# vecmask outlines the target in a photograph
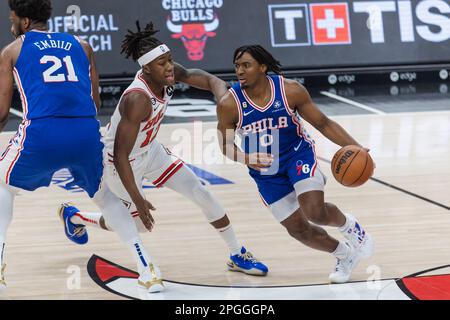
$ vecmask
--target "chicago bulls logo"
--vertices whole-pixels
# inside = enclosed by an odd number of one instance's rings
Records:
[[[219,19],[215,16],[214,21],[207,23],[198,23],[176,24],[171,21],[169,16],[167,22],[167,26],[169,30],[173,33],[172,38],[177,39],[181,39],[185,48],[187,51],[188,59],[194,61],[201,61],[204,57],[204,50],[206,42],[209,37],[214,37],[217,35],[214,31],[218,28],[219,24]]]
[[[216,37],[216,31],[219,26],[219,19],[217,14],[217,10],[223,7],[224,0],[161,0],[162,8],[168,12],[166,23],[167,28],[172,34],[172,38],[181,40],[187,52],[188,59],[192,61],[202,61],[205,55],[204,49],[208,38]]]

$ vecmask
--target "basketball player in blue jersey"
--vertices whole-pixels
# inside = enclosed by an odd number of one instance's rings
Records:
[[[327,180],[318,166],[314,143],[303,127],[302,119],[306,120],[331,141],[341,146],[352,145],[360,145],[340,125],[326,117],[313,102],[307,90],[298,82],[286,79],[281,74],[281,65],[272,55],[259,45],[248,45],[236,49],[233,60],[238,81],[218,103],[218,128],[222,138],[221,148],[225,156],[248,166],[250,175],[255,181],[262,199],[274,216],[286,229],[291,236],[309,247],[333,254],[338,259],[335,269],[329,277],[331,283],[344,283],[350,279],[351,273],[361,258],[372,256],[373,244],[371,237],[351,215],[342,213],[334,204],[324,202],[324,186]],[[326,231],[317,225],[337,227],[347,241],[339,241],[328,235]],[[239,149],[235,144],[235,134],[241,137],[242,145]]]
[[[97,108],[100,104],[97,74],[94,61],[93,51],[87,43],[71,35],[63,33],[51,33],[47,31],[47,21],[51,15],[52,8],[49,0],[9,0],[11,29],[16,40],[2,50],[0,54],[0,132],[4,127],[8,118],[13,91],[13,84],[15,80],[21,97],[24,117],[16,135],[12,139],[0,157],[0,289],[6,286],[4,278],[4,253],[7,230],[12,219],[14,197],[20,189],[32,191],[40,187],[49,186],[54,173],[63,168],[68,168],[74,178],[74,183],[83,188],[99,207],[110,225],[128,247],[137,263],[140,283],[146,288],[154,277],[152,266],[140,239],[135,223],[120,199],[109,190],[108,186],[101,182],[103,171],[103,144],[101,140],[99,123],[96,119]],[[65,212],[62,216],[64,222],[66,235],[72,240],[78,243],[84,243],[88,240],[86,230],[73,224]]]

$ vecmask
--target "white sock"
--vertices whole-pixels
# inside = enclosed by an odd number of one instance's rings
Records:
[[[346,221],[343,226],[342,226],[338,228],[340,232],[346,234],[349,229],[353,226],[356,221],[356,219],[351,215],[343,213],[346,219]]]
[[[216,229],[222,238],[228,246],[231,254],[232,255],[240,254],[242,246],[239,244],[231,224],[229,224],[229,225],[223,228]]]
[[[344,259],[348,257],[352,252],[352,250],[350,246],[347,243],[343,242],[339,242],[339,243],[336,249],[332,254],[338,259]]]
[[[140,280],[145,282],[150,280],[155,276],[159,278],[161,277],[159,270],[153,262],[152,259],[147,252],[140,238],[136,237],[128,242],[127,245],[135,260],[137,264],[138,270]],[[151,273],[150,265],[154,265],[153,266],[156,272],[156,275]]]
[[[12,220],[13,210],[13,205],[15,194],[18,192],[13,189],[2,182],[0,182],[0,243],[0,248],[1,252],[0,257],[0,269],[4,261],[4,253],[6,238],[6,234],[10,224]]]

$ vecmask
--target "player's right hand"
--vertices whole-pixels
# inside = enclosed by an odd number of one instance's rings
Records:
[[[273,158],[274,158],[272,154],[260,153],[252,153],[248,155],[248,161],[247,165],[251,168],[258,171],[263,172],[267,171],[267,169],[271,166],[273,162]]]
[[[149,210],[156,210],[156,209],[150,202],[145,199],[142,199],[139,204],[135,204],[140,218],[145,227],[151,232],[155,223],[154,219],[151,214]]]

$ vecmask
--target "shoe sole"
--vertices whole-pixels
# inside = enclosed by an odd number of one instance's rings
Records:
[[[236,272],[241,272],[249,275],[258,276],[263,276],[267,275],[267,272],[264,272],[260,270],[256,269],[247,270],[239,267],[233,263],[231,266],[231,264],[227,264],[228,268],[229,271]]]
[[[329,279],[329,283],[332,284],[342,284],[346,283],[351,279],[349,278],[345,280],[334,280],[330,278]]]
[[[138,288],[142,290],[146,291],[149,293],[156,293],[161,292],[165,290],[165,288],[163,284],[158,283],[152,284],[148,289],[146,286],[139,283],[138,284]]]
[[[161,292],[165,290],[165,287],[162,285],[156,284],[152,286],[148,289],[149,294],[150,293],[156,293]]]

